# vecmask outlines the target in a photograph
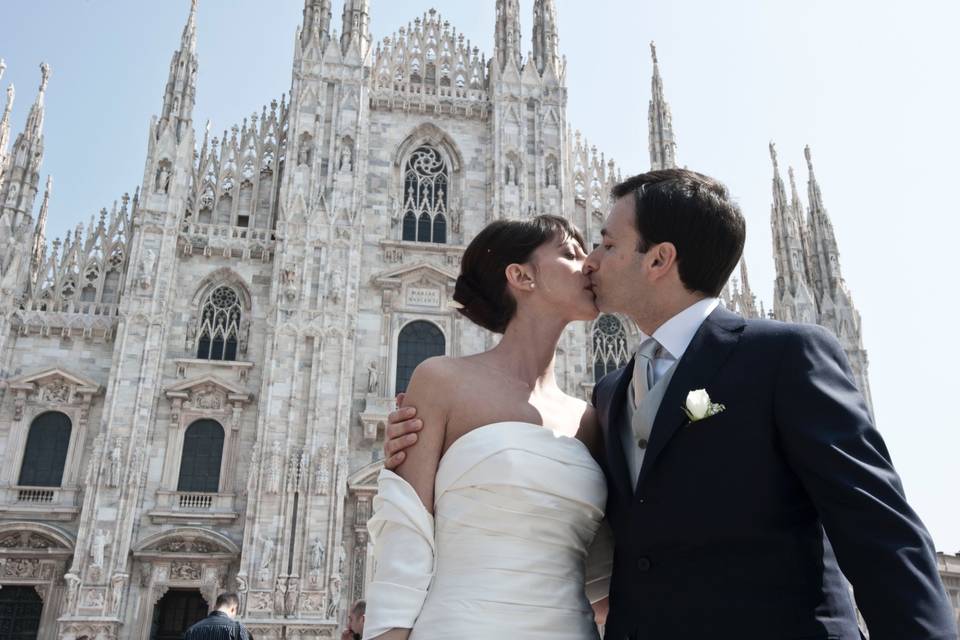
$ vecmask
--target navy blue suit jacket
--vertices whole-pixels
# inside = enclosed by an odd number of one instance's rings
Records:
[[[624,410],[633,364],[608,375],[595,386],[593,401],[605,436],[605,458],[601,461],[610,486],[607,514],[616,540],[607,640],[827,639],[860,640],[854,607],[841,571],[851,583],[873,640],[956,640],[956,621],[938,574],[931,538],[911,508],[837,340],[820,326],[746,320],[720,307],[705,320],[677,366],[659,410],[636,485],[631,487],[618,429],[628,428]],[[682,410],[688,391],[702,388],[727,410],[691,424]]]

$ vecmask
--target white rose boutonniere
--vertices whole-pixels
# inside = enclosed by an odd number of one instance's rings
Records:
[[[705,389],[697,389],[688,393],[683,411],[691,422],[696,422],[715,415],[725,410],[725,406],[721,404],[713,403],[709,395]]]

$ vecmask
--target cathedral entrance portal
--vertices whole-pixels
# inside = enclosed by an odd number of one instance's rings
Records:
[[[32,640],[38,636],[43,605],[43,601],[33,586],[3,586],[0,590],[0,640]]]
[[[198,589],[170,589],[154,607],[153,622],[151,629],[150,640],[181,640],[185,631],[196,622],[208,616],[209,607]]]

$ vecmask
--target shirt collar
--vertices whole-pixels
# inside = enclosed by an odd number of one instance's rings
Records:
[[[680,360],[705,319],[719,306],[719,298],[711,297],[697,302],[672,317],[660,326],[652,336],[674,359]],[[642,335],[643,340],[648,336]]]

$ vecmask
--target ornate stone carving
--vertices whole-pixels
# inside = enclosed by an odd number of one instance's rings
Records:
[[[342,268],[338,265],[334,269],[330,275],[329,280],[329,284],[327,292],[327,297],[335,304],[340,302],[344,294],[345,278]]]
[[[168,552],[184,552],[187,548],[187,543],[185,539],[179,536],[177,537],[173,537],[166,540],[156,547],[158,550]]]
[[[303,591],[300,596],[300,611],[304,613],[318,613],[322,611],[323,607],[323,596],[322,592],[314,591]]]
[[[94,533],[91,544],[90,557],[93,567],[103,567],[105,559],[105,548],[112,543],[112,536],[111,532],[103,529],[97,529]]]
[[[269,538],[264,537],[259,539],[262,545],[259,567],[259,575],[261,580],[265,580],[269,579],[275,548],[275,542]]]
[[[4,563],[0,566],[0,576],[18,578],[37,578],[41,577],[41,564],[39,559],[27,558],[7,558]]]
[[[280,491],[280,485],[283,461],[281,450],[281,445],[279,441],[274,441],[272,445],[265,472],[266,480],[266,491],[270,494],[278,494]]]
[[[224,393],[219,389],[212,385],[205,385],[202,387],[191,391],[190,395],[189,406],[195,409],[203,410],[220,411],[226,406],[226,398]]]
[[[61,379],[56,379],[40,387],[39,396],[40,401],[52,404],[66,404],[70,402],[71,396],[71,386],[67,384]]]
[[[22,533],[16,532],[17,533],[8,534],[1,538],[0,539],[0,548],[12,549],[17,548],[22,546]]]
[[[81,608],[99,609],[103,607],[105,603],[105,590],[101,588],[85,588],[81,590],[80,604]]]
[[[339,610],[341,595],[341,590],[342,580],[340,574],[335,573],[331,577],[329,583],[329,595],[326,613],[326,618],[335,618]]]
[[[29,533],[27,537],[26,547],[32,549],[40,549],[57,548],[61,546],[51,539],[36,533]]]
[[[321,539],[318,535],[315,539],[310,549],[310,570],[320,570],[323,568],[323,564],[325,557],[325,548]]]
[[[287,589],[286,578],[277,578],[274,586],[273,599],[273,610],[276,615],[284,615],[285,609],[285,598]]]
[[[109,453],[108,462],[107,484],[111,487],[118,487],[121,485],[123,473],[122,450],[122,439],[119,437],[115,437]]]
[[[327,495],[330,483],[331,469],[330,449],[328,444],[321,445],[315,472],[316,473],[314,490],[317,495]]]
[[[175,561],[171,563],[170,574],[170,578],[174,580],[185,581],[196,581],[200,580],[201,574],[201,569],[199,563]]]
[[[300,589],[300,582],[298,577],[290,577],[287,581],[284,602],[284,613],[288,616],[294,616],[296,613]]]
[[[153,565],[149,562],[143,562],[140,567],[140,586],[144,588],[148,587],[152,581],[153,573]]]
[[[251,591],[248,596],[248,610],[253,612],[270,611],[272,606],[272,592],[266,591]]]
[[[123,573],[115,573],[111,579],[111,585],[109,609],[113,616],[118,616],[120,611],[124,590],[128,575]]]
[[[137,272],[137,282],[141,289],[149,289],[153,282],[154,276],[154,272],[157,262],[157,254],[151,247],[144,247],[140,259]]]
[[[74,609],[81,581],[79,576],[71,572],[66,574],[64,577],[67,587],[66,602],[66,609],[68,614],[72,612]]]

